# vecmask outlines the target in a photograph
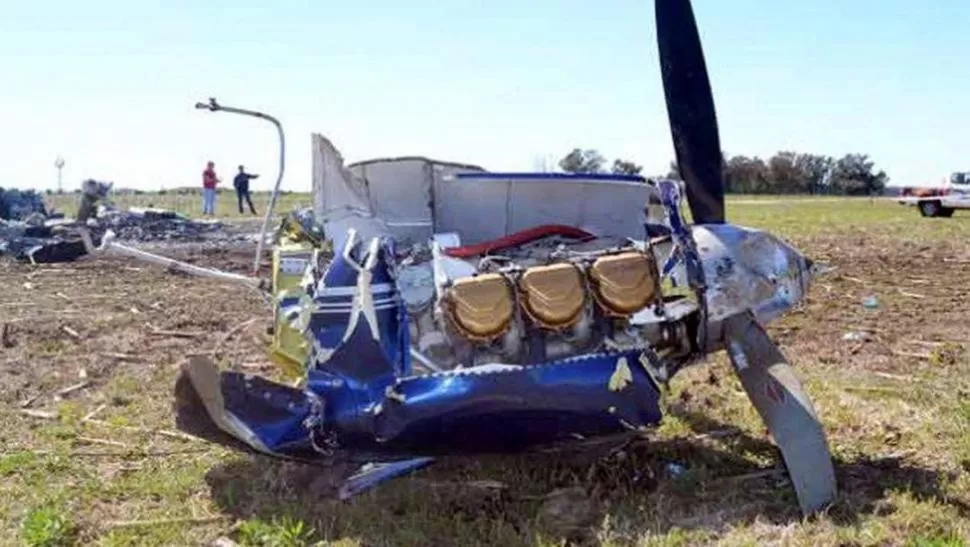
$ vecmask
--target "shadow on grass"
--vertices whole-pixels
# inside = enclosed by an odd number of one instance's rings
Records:
[[[225,512],[237,518],[271,522],[286,518],[302,519],[324,540],[353,539],[367,545],[403,544],[454,545],[457,537],[463,545],[534,545],[538,538],[554,543],[564,541],[581,543],[608,538],[617,543],[633,543],[645,534],[688,533],[700,539],[756,521],[784,525],[801,520],[794,492],[783,473],[766,474],[757,461],[781,461],[773,444],[736,431],[728,438],[717,441],[682,439],[635,442],[607,456],[579,457],[548,454],[470,459],[444,459],[426,470],[381,485],[344,503],[335,499],[340,480],[355,471],[351,465],[332,468],[281,462],[256,456],[242,456],[211,471],[207,477],[214,499]],[[930,500],[955,508],[962,517],[970,519],[970,507],[943,494],[946,475],[936,470],[914,467],[892,458],[862,459],[836,462],[840,496],[827,515],[837,525],[852,525],[869,515],[893,512],[886,495],[893,490],[907,491],[917,500]],[[697,433],[730,430],[729,426],[702,414],[678,413]],[[504,488],[488,481],[502,481]]]
[[[952,507],[964,518],[970,518],[970,504],[946,495],[945,484],[956,478],[950,472],[905,464],[902,457],[875,457],[861,456],[851,460],[835,457],[836,473],[840,496],[827,513],[836,524],[849,525],[857,523],[860,517],[876,513],[885,514],[893,509],[885,502],[889,491],[907,491],[918,501],[933,501],[943,505]],[[727,444],[737,451],[768,455],[781,463],[781,454],[772,443],[766,440],[754,438],[731,426],[702,413],[676,409],[673,414],[688,424],[692,430],[700,434],[718,431],[729,431],[733,433]],[[794,493],[790,487],[786,488],[794,501]]]

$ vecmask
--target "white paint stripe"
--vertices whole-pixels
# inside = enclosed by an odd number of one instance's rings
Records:
[[[354,311],[354,306],[348,306],[343,308],[319,308],[312,312],[313,315],[334,315],[332,314],[346,315]],[[374,307],[375,310],[383,310],[394,309],[398,305],[393,303]]]
[[[323,287],[317,294],[317,296],[327,297],[328,296],[354,296],[357,294],[358,286],[337,286],[335,287]],[[396,287],[390,283],[382,283],[370,285],[372,293],[377,294],[385,293],[395,291]]]
[[[353,309],[353,304],[345,304],[347,305],[331,306],[317,306],[313,308],[313,312],[345,312]],[[388,309],[396,307],[401,304],[397,302],[384,302],[380,304],[375,304],[375,309]]]
[[[316,302],[314,307],[321,308],[330,308],[349,307],[352,305],[352,301],[343,301],[339,302]],[[401,301],[400,297],[394,296],[385,298],[375,299],[373,303],[378,304],[397,303]]]

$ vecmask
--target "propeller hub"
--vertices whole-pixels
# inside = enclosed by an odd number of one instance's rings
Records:
[[[710,320],[715,321],[751,310],[758,316],[759,321],[766,322],[786,313],[803,299],[813,279],[813,271],[819,267],[790,245],[772,234],[759,230],[727,224],[694,225],[692,231],[704,270],[704,278],[707,285],[706,296]]]

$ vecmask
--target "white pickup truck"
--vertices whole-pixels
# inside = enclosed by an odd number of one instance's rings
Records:
[[[904,188],[898,202],[905,205],[917,206],[922,216],[927,217],[951,217],[957,209],[970,209],[970,172],[953,172],[941,187],[931,188]]]

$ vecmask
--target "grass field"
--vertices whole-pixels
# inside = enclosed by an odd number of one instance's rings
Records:
[[[172,192],[164,194],[116,194],[111,196],[114,203],[121,207],[155,207],[173,210],[194,217],[202,216],[202,198],[200,193],[192,194],[177,194]],[[237,198],[232,190],[220,190],[217,195],[216,208],[216,216],[220,218],[253,218],[244,204],[245,214],[239,214],[238,209]],[[287,193],[279,195],[276,211],[285,212],[298,207],[309,207],[312,203],[309,193]],[[79,194],[46,195],[48,205],[73,217],[78,206]],[[272,194],[266,192],[252,193],[252,201],[260,218],[264,215]]]
[[[0,322],[9,325],[8,347],[0,347],[0,451],[0,545],[205,545],[222,535],[246,545],[558,545],[568,542],[608,545],[970,545],[970,299],[970,214],[959,213],[950,219],[924,219],[914,210],[887,201],[735,199],[728,203],[730,221],[776,231],[813,258],[838,268],[815,284],[804,307],[769,328],[806,384],[825,425],[836,460],[840,498],[826,514],[803,521],[784,473],[772,473],[780,458],[722,354],[676,377],[665,402],[669,416],[651,438],[606,461],[538,456],[445,462],[344,503],[335,500],[335,473],[236,454],[172,434],[171,396],[178,367],[188,353],[213,352],[227,366],[273,376],[264,356],[269,313],[259,297],[213,282],[176,276],[145,264],[105,259],[36,268],[0,261]],[[251,256],[209,252],[188,255],[196,263],[244,271]],[[868,342],[842,340],[847,332],[868,332]],[[861,305],[868,295],[879,299],[876,310]],[[307,197],[290,194],[281,211]],[[666,470],[671,462],[687,470],[673,477]],[[232,215],[224,193],[219,213]],[[199,203],[176,207],[192,215]],[[157,332],[180,331],[185,338]]]
[[[200,217],[202,210],[202,194],[185,194],[167,193],[165,194],[122,194],[112,195],[112,200],[120,207],[155,207],[174,210],[192,217]],[[728,199],[742,206],[757,203],[776,202],[780,200],[799,203],[822,203],[841,200],[841,198],[806,196],[787,196],[783,197],[760,195],[732,196]],[[219,190],[216,205],[216,216],[227,220],[252,217],[245,205],[243,214],[239,213],[236,197],[232,191]],[[310,193],[291,192],[279,195],[276,211],[285,212],[298,207],[308,207],[312,205]],[[78,205],[79,197],[76,193],[46,196],[48,205],[73,217]],[[252,201],[260,217],[264,214],[270,201],[271,194],[267,192],[252,193]]]

